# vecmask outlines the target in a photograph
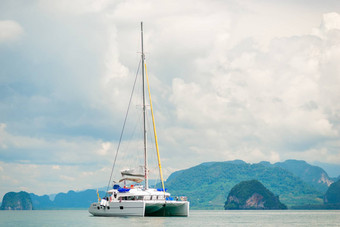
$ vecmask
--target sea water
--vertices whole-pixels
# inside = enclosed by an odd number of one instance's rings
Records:
[[[290,210],[276,211],[260,211],[256,210],[250,211],[228,211],[220,210],[208,211],[204,210],[200,211],[194,210],[190,210],[190,217],[95,217],[89,214],[87,210],[49,210],[43,211],[35,210],[33,211],[0,211],[0,226],[83,226],[101,226],[105,227],[110,226],[181,226],[256,226],[266,226],[340,226],[340,210],[335,210],[331,211],[327,210],[315,211]]]

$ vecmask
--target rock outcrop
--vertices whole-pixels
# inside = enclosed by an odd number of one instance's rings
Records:
[[[271,209],[269,210],[276,209],[288,209],[285,205],[280,202],[278,196],[276,196],[266,188],[257,180],[252,180],[248,181],[244,181],[234,186],[231,190],[225,203],[225,209]]]
[[[17,193],[15,192],[10,192],[5,194],[2,201],[2,206],[1,204],[0,210],[32,210],[33,208],[32,201],[30,195],[26,192],[22,191]]]
[[[332,184],[331,184],[326,193],[324,197],[324,204],[338,204],[340,208],[340,180],[338,180],[338,181]]]

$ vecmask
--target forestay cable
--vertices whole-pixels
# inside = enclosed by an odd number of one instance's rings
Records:
[[[133,95],[137,79],[139,70],[140,69],[141,61],[140,59],[138,66],[134,82],[132,91],[130,97],[128,106],[124,121],[122,129],[120,136],[119,142],[117,148],[114,161],[113,163],[111,172],[109,181],[107,187],[106,194],[107,196],[107,191],[109,190],[111,179],[112,181],[112,177],[118,154],[124,131],[127,119],[131,104],[131,102]]]

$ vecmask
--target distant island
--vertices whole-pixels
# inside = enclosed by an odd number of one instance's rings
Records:
[[[165,184],[169,192],[174,196],[178,196],[187,195],[190,202],[191,209],[224,209],[225,204],[232,189],[241,182],[255,180],[259,182],[269,191],[280,198],[280,202],[284,204],[290,209],[340,209],[339,203],[339,177],[332,178],[320,167],[311,165],[304,161],[300,160],[289,160],[272,164],[268,162],[262,162],[254,164],[250,164],[240,160],[220,162],[208,162],[186,169],[174,172],[168,178]],[[96,190],[92,189],[82,191],[70,191],[66,193],[58,193],[52,199],[47,195],[40,196],[32,193],[28,194],[32,203],[32,209],[40,210],[53,209],[87,209],[91,203],[98,200]],[[17,196],[13,191],[5,195],[3,199],[1,209],[8,207],[12,209],[17,209],[21,208],[30,209],[23,201],[29,201],[27,195],[18,197],[27,199],[16,200]],[[105,191],[99,191],[100,198],[105,195]],[[21,206],[13,206],[20,201]]]
[[[91,203],[98,200],[97,193],[95,189],[91,189],[83,191],[77,192],[71,190],[67,193],[58,193],[52,202],[47,195],[41,196],[36,195],[32,193],[23,192],[23,191],[17,193],[13,192],[6,193],[2,201],[2,205],[0,208],[0,210],[40,210],[73,209],[83,209],[88,208]],[[105,194],[105,191],[99,191],[99,194],[102,198]]]
[[[1,210],[32,210],[33,208],[33,206],[32,201],[30,195],[26,192],[22,191],[17,193],[16,192],[12,192],[6,193],[2,201],[2,203],[0,209]]]
[[[336,204],[340,205],[340,180],[337,181],[332,184],[331,184],[326,193],[324,197],[324,203],[327,204]]]
[[[307,204],[299,206],[295,206],[291,208],[294,209],[311,209],[315,210],[324,209],[340,209],[340,180],[337,181],[332,184],[331,184],[323,198],[324,202],[323,204],[316,204],[318,205],[312,204]]]
[[[233,187],[230,192],[225,203],[224,209],[229,210],[241,209],[262,210],[274,210],[287,209],[287,206],[283,204],[279,201],[279,197],[274,195],[274,194],[262,185],[259,181],[255,180],[248,181],[243,181]]]

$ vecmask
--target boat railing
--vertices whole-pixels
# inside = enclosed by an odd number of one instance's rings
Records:
[[[183,201],[187,201],[187,197],[185,196],[180,196],[180,200]]]
[[[167,197],[166,200],[173,201],[187,201],[187,197],[185,196],[170,196],[172,197]]]

